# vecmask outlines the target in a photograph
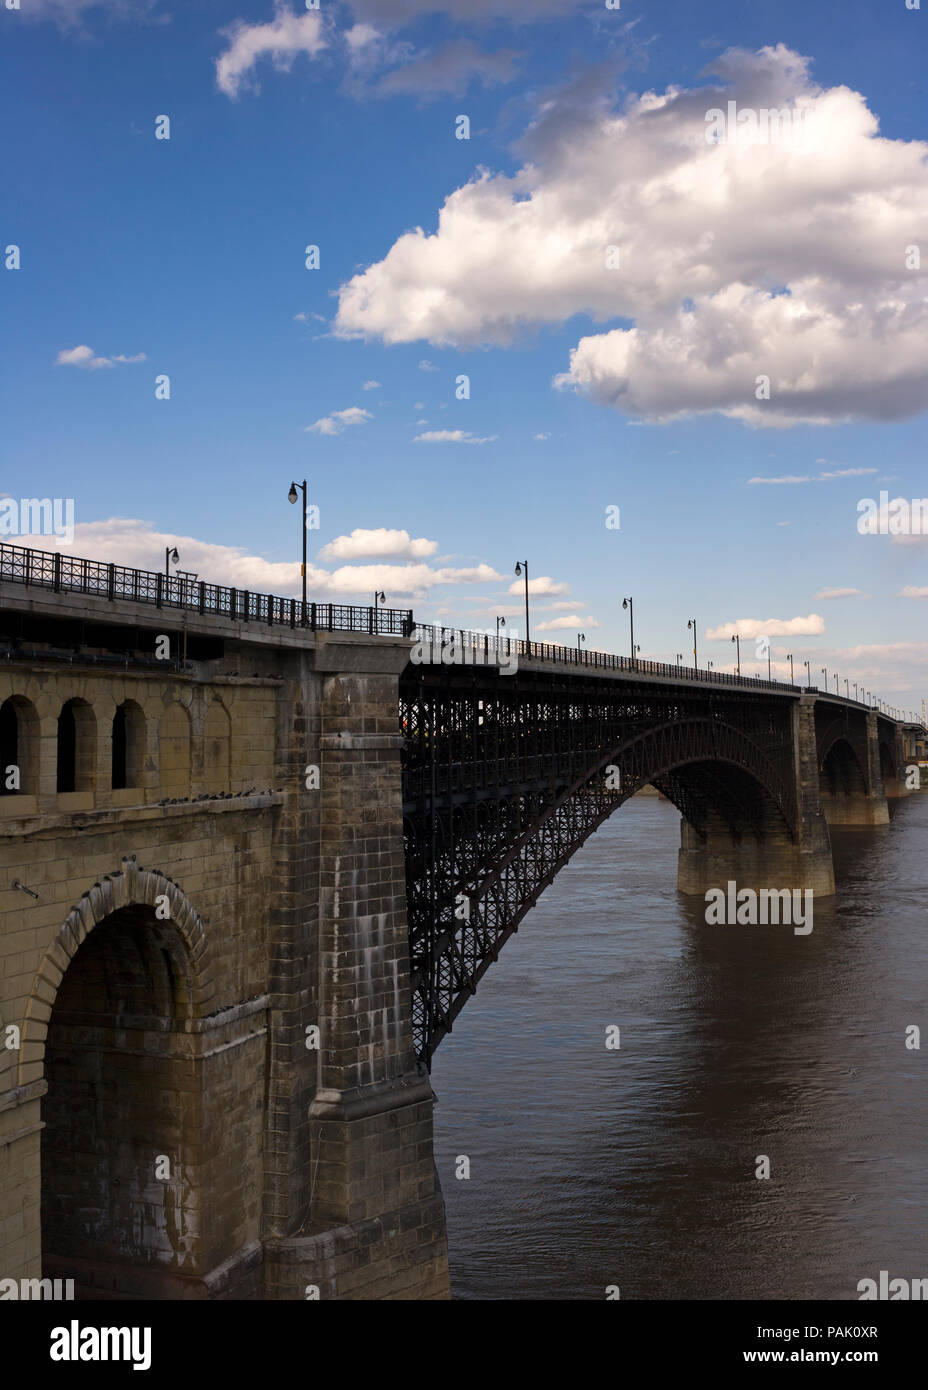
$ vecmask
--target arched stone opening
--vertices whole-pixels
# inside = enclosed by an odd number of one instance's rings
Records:
[[[59,715],[57,733],[57,791],[61,794],[80,792],[92,792],[94,788],[96,752],[96,720],[91,706],[83,699],[75,698],[66,702]]]
[[[177,1278],[196,1277],[201,1270],[201,1094],[193,1037],[187,1031],[194,1016],[193,966],[177,926],[158,919],[153,906],[136,903],[119,908],[97,925],[75,953],[60,985],[48,1024],[45,1053],[47,1093],[43,1106],[42,1167],[43,1273],[48,1277],[75,1278],[79,1294],[89,1297],[182,1297]]]
[[[125,700],[116,708],[112,724],[111,785],[114,790],[141,788],[145,748],[145,717],[140,707],[134,700]]]
[[[22,696],[12,695],[0,705],[0,795],[34,795],[38,788],[39,735],[39,720],[33,705]]]

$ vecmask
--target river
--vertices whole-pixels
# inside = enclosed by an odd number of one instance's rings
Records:
[[[640,796],[618,810],[563,870],[488,972],[434,1058],[436,1154],[447,1210],[453,1297],[464,1299],[601,1299],[616,1285],[623,1299],[856,1299],[863,1278],[928,1277],[928,793],[895,802],[890,828],[832,831],[838,892],[815,902],[811,935],[776,926],[706,926],[702,899],[683,899],[674,889],[680,815],[664,800]],[[906,1050],[906,1028],[916,1023],[925,1034],[922,1050]],[[770,1179],[754,1176],[759,1155],[770,1158]],[[455,1177],[457,1156],[469,1158],[470,1178]],[[610,1024],[620,1028],[620,1048],[604,1045]]]

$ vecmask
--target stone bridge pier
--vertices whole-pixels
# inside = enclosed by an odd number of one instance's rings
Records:
[[[745,777],[727,776],[716,804],[681,819],[681,843],[678,861],[678,891],[699,897],[734,880],[739,889],[810,889],[817,896],[829,896],[836,892],[830,838],[821,794],[814,699],[804,696],[790,708],[792,754],[789,784],[779,804]]]
[[[417,1063],[413,1044],[402,813],[398,677],[408,658],[408,646],[350,648],[320,640],[314,657],[316,711],[310,746],[318,738],[319,790],[315,826],[293,825],[296,836],[309,830],[315,842],[305,874],[297,854],[288,911],[297,917],[318,905],[316,935],[315,1023],[299,1029],[291,1044],[309,1058],[315,1072],[305,1132],[301,1123],[293,1127],[294,1152],[281,1154],[283,1180],[278,1189],[278,1232],[265,1243],[267,1296],[274,1298],[353,1298],[441,1298],[449,1296],[444,1210],[432,1148],[432,1110],[435,1100],[426,1068]],[[293,1070],[283,1058],[279,1085],[285,1093]],[[302,1174],[309,1192],[290,1191],[293,1174]],[[288,975],[293,966],[284,953],[281,966]]]

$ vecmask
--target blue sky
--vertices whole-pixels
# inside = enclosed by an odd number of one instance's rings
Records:
[[[927,304],[923,271],[903,265],[907,247],[928,247],[925,84],[928,13],[893,3],[622,3],[618,11],[577,0],[362,0],[304,5],[22,0],[20,11],[0,10],[6,145],[2,245],[20,247],[21,269],[4,269],[3,464],[0,493],[75,498],[74,541],[32,536],[31,543],[156,568],[169,540],[201,578],[298,593],[299,517],[285,500],[291,478],[308,477],[321,528],[309,533],[313,594],[365,603],[375,587],[425,620],[491,628],[498,612],[523,631],[515,560],[530,559],[534,635],[627,651],[623,595],[633,594],[641,655],[670,660],[688,649],[687,618],[699,620],[700,660],[731,667],[730,630],[742,632],[743,669],[766,671],[750,639],[768,632],[779,672],[808,658],[910,710],[927,694],[928,536],[859,535],[859,499],[924,496]],[[740,108],[802,109],[815,123],[803,149],[785,139],[711,150],[702,137],[706,110],[734,97]],[[766,371],[772,398],[757,403],[754,381]],[[615,243],[622,264],[606,271],[600,257]],[[320,246],[320,269],[305,268],[306,245]],[[170,376],[170,400],[155,400],[158,375]],[[621,508],[620,530],[605,528],[607,506]],[[159,115],[170,116],[170,140],[154,138]],[[470,140],[454,138],[459,115],[470,119]],[[459,375],[469,376],[470,399],[456,398]]]

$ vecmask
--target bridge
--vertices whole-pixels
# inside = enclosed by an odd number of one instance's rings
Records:
[[[430,1059],[499,952],[548,884],[603,820],[649,783],[681,811],[678,889],[692,895],[725,884],[834,893],[829,825],[886,825],[888,798],[906,794],[926,731],[857,701],[814,688],[420,626],[409,611],[296,601],[3,544],[0,551],[0,1278],[74,1278],[81,1298],[447,1298],[445,1212],[433,1160]]]

